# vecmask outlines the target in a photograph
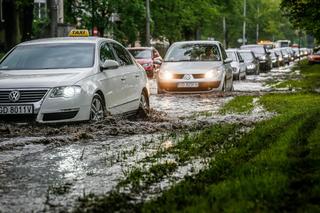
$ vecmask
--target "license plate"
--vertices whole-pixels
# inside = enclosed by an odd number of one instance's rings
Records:
[[[15,106],[9,105],[5,105],[7,106],[0,106],[0,115],[4,115],[17,114],[33,114],[33,105],[19,105]]]
[[[192,88],[199,87],[199,83],[189,83],[183,82],[185,83],[178,83],[177,87],[180,88]]]

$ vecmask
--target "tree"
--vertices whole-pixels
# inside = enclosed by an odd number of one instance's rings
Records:
[[[290,20],[296,28],[304,30],[308,33],[312,34],[319,42],[320,40],[320,5],[318,0],[282,0],[281,7],[283,11],[284,14],[289,17]]]

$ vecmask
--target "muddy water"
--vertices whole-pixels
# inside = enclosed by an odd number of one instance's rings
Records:
[[[102,122],[91,124],[78,124],[50,126],[30,124],[0,123],[0,212],[8,212],[71,211],[77,199],[90,193],[98,194],[104,194],[110,191],[129,173],[131,169],[142,165],[141,163],[146,157],[151,156],[161,148],[168,132],[190,129],[195,130],[201,129],[214,123],[228,123],[237,122],[245,125],[273,116],[257,105],[251,115],[228,115],[224,116],[216,114],[223,105],[237,95],[248,94],[259,95],[273,90],[266,82],[283,80],[289,75],[291,67],[287,67],[257,76],[247,76],[247,80],[234,82],[234,92],[223,94],[181,95],[171,94],[155,95],[156,85],[154,81],[150,81],[152,94],[150,100],[153,111],[151,118],[141,121],[109,118]],[[192,166],[195,162],[180,166],[171,178],[179,181],[191,171],[196,172]],[[163,184],[167,187],[173,184],[168,178],[150,188],[155,190],[151,193],[160,192]],[[204,159],[195,159],[196,165]],[[254,104],[258,102],[255,98]]]

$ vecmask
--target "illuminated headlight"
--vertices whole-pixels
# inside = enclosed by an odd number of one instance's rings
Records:
[[[221,75],[222,69],[220,66],[219,68],[209,71],[205,73],[205,78],[217,78]]]
[[[167,80],[169,80],[173,78],[173,74],[171,72],[165,71],[161,71],[160,74],[160,78]]]
[[[266,60],[266,56],[263,56],[259,58],[262,60]]]
[[[50,98],[56,98],[60,97],[71,98],[81,93],[81,87],[79,86],[66,86],[64,87],[59,87],[53,88],[50,94]]]
[[[253,64],[251,64],[246,67],[249,69],[255,69],[256,66]]]
[[[151,63],[146,63],[141,65],[144,67],[148,67],[152,65]]]
[[[279,57],[279,61],[283,61],[283,58],[281,57]]]

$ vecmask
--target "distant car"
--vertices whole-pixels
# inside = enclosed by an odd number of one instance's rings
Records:
[[[283,52],[279,49],[277,48],[278,49],[273,49],[273,50],[278,56],[279,66],[285,66],[286,62],[285,61]]]
[[[259,60],[260,71],[264,71],[266,72],[270,70],[271,70],[272,66],[272,62],[270,57],[270,53],[267,52],[266,48],[262,45],[245,45],[241,46],[241,49],[252,50],[258,58]]]
[[[309,64],[320,63],[320,50],[319,50],[314,53],[308,56],[308,60]]]
[[[289,52],[288,53],[287,48],[279,48],[275,50],[279,51],[278,50],[282,53],[283,57],[284,64],[289,65],[291,60],[291,58]]]
[[[239,53],[237,49],[227,49],[226,51],[228,58],[231,58],[232,60],[231,65],[233,69],[233,79],[238,80],[247,78],[246,77],[246,71],[247,67],[244,60],[243,59]]]
[[[142,115],[147,115],[149,111],[149,91],[148,82],[145,72],[142,68],[122,45],[114,40],[95,37],[74,38],[68,37],[36,40],[22,43],[13,48],[2,60],[0,64],[0,119],[6,117],[10,119],[15,116],[27,116],[41,123],[66,122],[90,120],[99,121],[108,113],[113,114],[131,114],[137,112]]]
[[[168,50],[163,63],[160,68],[157,79],[158,93],[171,92],[196,92],[229,91],[233,90],[233,76],[231,64],[231,59],[227,58],[227,55],[221,43],[217,41],[187,41],[183,42],[175,42]]]
[[[127,48],[132,55],[133,55],[136,60],[145,70],[149,78],[153,78],[158,70],[163,60],[159,53],[155,48],[151,47],[136,47],[134,48]]]
[[[272,67],[279,67],[280,65],[279,56],[277,52],[273,49],[271,49],[270,51],[269,49],[271,59],[272,61]]]
[[[259,75],[260,71],[259,70],[259,60],[258,60],[253,52],[254,51],[248,50],[241,50],[237,51],[239,52],[242,58],[243,58],[247,68],[246,70],[246,74],[252,74]]]

